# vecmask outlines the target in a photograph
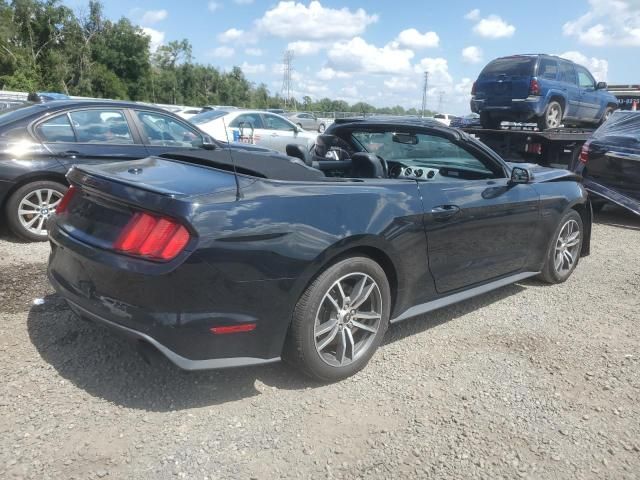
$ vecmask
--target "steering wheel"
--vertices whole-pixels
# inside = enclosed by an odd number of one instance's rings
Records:
[[[389,172],[388,165],[385,159],[379,155],[376,155],[376,156],[381,162],[383,169],[385,179],[389,177]]]

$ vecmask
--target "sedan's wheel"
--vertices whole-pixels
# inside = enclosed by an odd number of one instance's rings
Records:
[[[551,101],[548,105],[543,115],[538,122],[538,126],[540,130],[545,130],[549,129],[558,128],[562,124],[563,114],[563,110],[561,105],[556,101]]]
[[[374,261],[365,257],[356,257],[343,260],[329,267],[308,287],[296,306],[284,358],[300,367],[309,375],[319,380],[330,381],[342,379],[355,373],[365,366],[379,345],[388,326],[390,306],[390,294],[388,282],[383,269]]]
[[[10,198],[7,204],[7,218],[9,226],[14,233],[24,239],[34,241],[43,241],[47,239],[47,222],[55,210],[67,190],[66,186],[57,182],[47,181],[38,181],[26,185],[18,189]]]
[[[614,108],[612,107],[607,107],[604,112],[602,117],[599,123],[600,125],[606,122],[610,117],[614,110]]]
[[[565,281],[572,273],[575,269],[578,263],[582,249],[583,235],[583,225],[581,217],[575,210],[570,210],[563,218],[554,235],[541,276],[541,278],[549,283],[560,283]]]
[[[325,124],[320,124],[318,128],[318,132],[320,133],[324,133],[324,132],[326,128]]]

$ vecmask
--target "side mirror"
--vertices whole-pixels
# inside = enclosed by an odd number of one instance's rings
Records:
[[[520,184],[527,184],[532,180],[533,176],[529,170],[525,168],[521,167],[513,167],[511,173],[509,184],[511,185]]]
[[[599,90],[603,89],[607,89],[607,85],[608,86],[606,82],[598,82],[596,86],[596,89]]]
[[[205,134],[202,138],[202,148],[206,150],[213,150],[218,147],[217,146],[211,137]]]

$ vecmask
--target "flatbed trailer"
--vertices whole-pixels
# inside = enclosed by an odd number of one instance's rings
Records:
[[[504,127],[500,129],[486,129],[479,127],[470,127],[462,128],[463,131],[476,137],[503,157],[506,161],[535,163],[545,166],[549,166],[557,168],[570,168],[578,158],[582,146],[591,135],[595,129],[567,127],[541,131],[529,126],[518,126],[516,127]]]

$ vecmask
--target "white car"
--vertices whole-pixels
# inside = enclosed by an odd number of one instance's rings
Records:
[[[455,116],[456,115],[446,114],[435,114],[433,118],[441,123],[442,123],[447,126],[450,126],[451,121]]]
[[[196,115],[189,120],[203,131],[219,141],[239,142],[257,145],[285,153],[287,144],[297,144],[308,150],[314,145],[318,134],[306,131],[279,115],[263,111],[251,110],[210,110]]]

